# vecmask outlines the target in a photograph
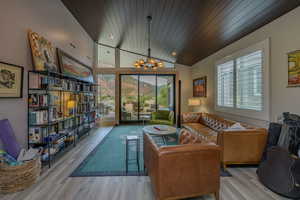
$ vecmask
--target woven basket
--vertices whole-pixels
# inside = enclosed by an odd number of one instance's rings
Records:
[[[0,193],[4,194],[9,193],[11,193],[23,190],[29,187],[35,183],[41,172],[41,163],[40,158],[39,156],[34,159],[29,161],[26,161],[23,165],[17,166],[9,166],[2,164],[0,164]]]

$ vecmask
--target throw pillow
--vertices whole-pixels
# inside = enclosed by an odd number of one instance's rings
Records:
[[[246,130],[245,126],[244,128],[240,123],[236,123],[226,129],[223,130],[225,131],[233,131]]]

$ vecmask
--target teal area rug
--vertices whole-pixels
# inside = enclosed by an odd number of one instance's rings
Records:
[[[71,175],[71,177],[98,176],[132,176],[145,175],[144,169],[143,152],[143,133],[142,129],[144,127],[140,125],[121,125],[113,128],[105,137],[85,159],[77,168]],[[131,163],[128,167],[128,172],[126,175],[126,165],[125,161],[126,147],[126,136],[133,135],[139,136],[140,140],[140,150],[139,154],[140,158],[140,172],[138,172],[138,168],[135,162],[129,162]],[[131,145],[129,149],[129,158],[135,158],[136,154],[136,147]],[[177,145],[177,136],[174,136],[174,138],[170,138],[167,142],[167,145]],[[158,145],[163,145],[163,141],[161,137],[157,136],[153,138]]]

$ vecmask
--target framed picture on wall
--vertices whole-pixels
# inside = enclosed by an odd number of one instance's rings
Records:
[[[300,85],[300,50],[299,50],[297,51],[296,51],[288,53],[288,87],[299,87]]]
[[[82,63],[76,59],[59,49],[57,49],[59,64],[61,69],[61,73],[68,76],[79,79],[80,80],[92,83],[94,82],[92,68]]]
[[[205,76],[197,79],[195,79],[193,81],[193,97],[206,97],[207,95],[207,77]]]
[[[23,67],[15,65],[2,62],[0,62],[0,98],[22,98],[23,82],[23,71],[24,71]]]
[[[37,71],[46,71],[59,72],[59,70],[56,64],[55,55],[55,50],[50,42],[43,37],[41,36],[37,33],[30,30],[28,32],[28,36],[31,48],[33,64],[34,64],[34,69]]]

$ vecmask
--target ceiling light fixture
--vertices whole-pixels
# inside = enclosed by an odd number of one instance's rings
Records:
[[[149,69],[157,70],[155,69],[160,68],[164,67],[164,63],[156,60],[155,59],[151,57],[151,49],[150,45],[151,41],[150,34],[151,36],[151,24],[152,18],[151,16],[147,16],[148,26],[148,54],[146,59],[141,59],[137,60],[134,64],[134,68],[135,67],[138,69],[142,68],[146,70]]]

